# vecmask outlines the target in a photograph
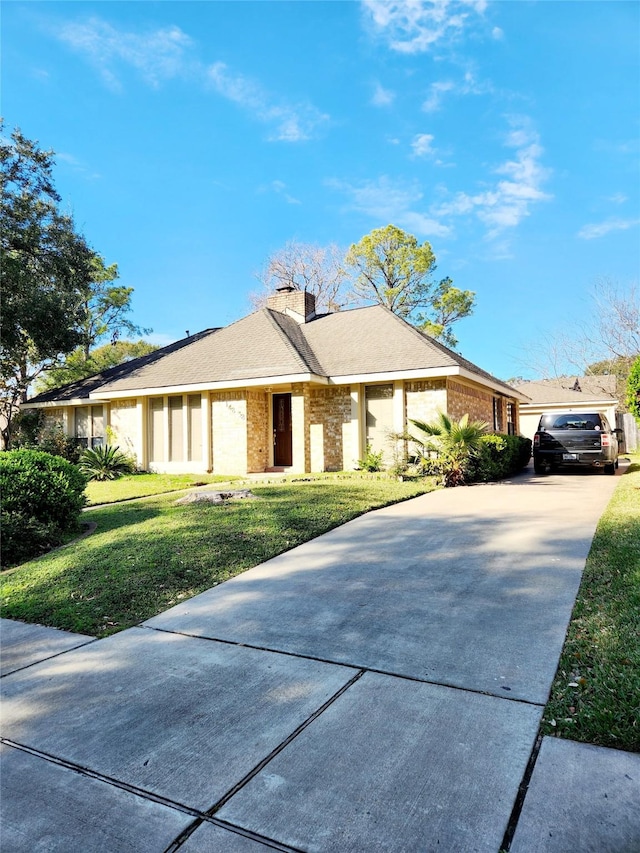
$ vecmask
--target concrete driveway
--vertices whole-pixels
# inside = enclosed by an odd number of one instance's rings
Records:
[[[3,623],[3,642],[11,648],[11,661],[2,680],[2,851],[151,851],[257,853],[271,849],[290,851],[498,851],[514,811],[520,785],[531,772],[539,748],[538,729],[595,526],[615,487],[616,478],[589,474],[536,476],[529,470],[512,481],[437,492],[363,516],[129,630],[103,640],[61,635],[69,649],[55,647],[48,629],[33,629],[28,640],[18,623]],[[640,797],[640,764],[634,756],[603,764],[615,776],[618,809]],[[542,830],[555,778],[550,770],[537,788],[539,805],[522,811],[529,834]],[[640,842],[639,821],[622,828],[624,838]],[[562,847],[526,845],[519,848],[562,852]],[[37,631],[48,632],[39,656]]]

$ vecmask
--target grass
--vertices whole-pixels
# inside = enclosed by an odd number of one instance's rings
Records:
[[[100,482],[94,481],[89,482],[85,490],[88,500],[88,505],[93,506],[181,490],[194,486],[220,482],[228,482],[239,478],[202,474],[145,474],[126,475],[116,480]]]
[[[549,702],[545,710],[542,727],[542,733],[608,747],[640,752],[640,464],[637,460],[620,480],[609,504],[598,525],[586,565]]]
[[[434,481],[400,482],[392,480],[355,478],[253,487],[257,500],[243,500],[220,505],[197,503],[177,506],[175,495],[165,495],[94,509],[83,517],[98,524],[95,534],[3,573],[0,579],[0,600],[4,617],[61,628],[100,637],[127,628],[239,573],[374,508],[400,501],[433,490]]]

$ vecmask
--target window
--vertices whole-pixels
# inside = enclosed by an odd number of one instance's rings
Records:
[[[182,396],[168,397],[169,417],[169,461],[182,461],[184,457],[183,443],[184,441],[183,416],[183,400]]]
[[[500,398],[493,397],[493,428],[495,432],[502,432],[502,409],[501,402]]]
[[[149,451],[150,461],[157,462],[164,461],[164,457],[163,402],[163,398],[151,398],[149,401]]]
[[[74,435],[80,445],[86,448],[89,447],[94,448],[104,444],[104,414],[102,405],[80,407],[75,410],[75,424]]]
[[[509,402],[507,405],[507,433],[510,435],[514,435],[516,431],[516,407],[514,403]]]
[[[389,435],[393,431],[394,391],[392,383],[383,385],[370,385],[365,387],[366,445],[370,445],[374,452],[385,451],[389,449]]]
[[[164,462],[201,461],[203,452],[202,401],[200,393],[192,395],[174,395],[166,397],[149,398],[149,444],[150,462]]]
[[[196,395],[189,395],[187,399],[188,405],[188,424],[189,436],[188,457],[190,461],[200,461],[202,458],[203,445],[202,444],[202,407],[201,394]]]
[[[540,428],[544,429],[565,430],[600,430],[603,426],[599,413],[572,413],[559,415],[547,414],[542,416],[540,424]]]

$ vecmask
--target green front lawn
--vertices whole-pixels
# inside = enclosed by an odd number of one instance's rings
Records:
[[[598,525],[586,565],[549,702],[545,710],[542,728],[543,733],[598,745],[640,752],[640,464],[637,460],[619,482],[612,498]]]
[[[204,474],[143,474],[127,475],[115,480],[102,482],[90,481],[85,490],[89,506],[104,504],[181,490],[200,485],[233,481],[239,478]]]
[[[128,627],[163,611],[180,600],[196,594],[339,525],[367,511],[434,490],[434,481],[403,482],[387,479],[353,478],[253,487],[255,498],[218,505],[199,503],[176,505],[176,495],[164,495],[96,509],[84,514],[82,520],[97,522],[96,532],[68,546],[3,573],[0,579],[2,616],[102,637]]]

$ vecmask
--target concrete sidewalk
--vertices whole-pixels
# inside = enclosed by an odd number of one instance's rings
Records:
[[[61,634],[69,650],[53,645],[50,630],[3,623],[12,657],[2,680],[3,717],[2,772],[2,851],[160,851],[252,853],[263,851],[498,851],[510,821],[519,818],[512,848],[514,852],[640,851],[640,757],[546,738],[539,753],[538,729],[595,526],[616,484],[615,478],[579,475],[536,477],[529,472],[511,482],[437,492],[361,517],[127,631],[100,641]],[[523,808],[514,809],[521,784],[534,771]],[[38,663],[37,636],[42,630],[44,649]]]

